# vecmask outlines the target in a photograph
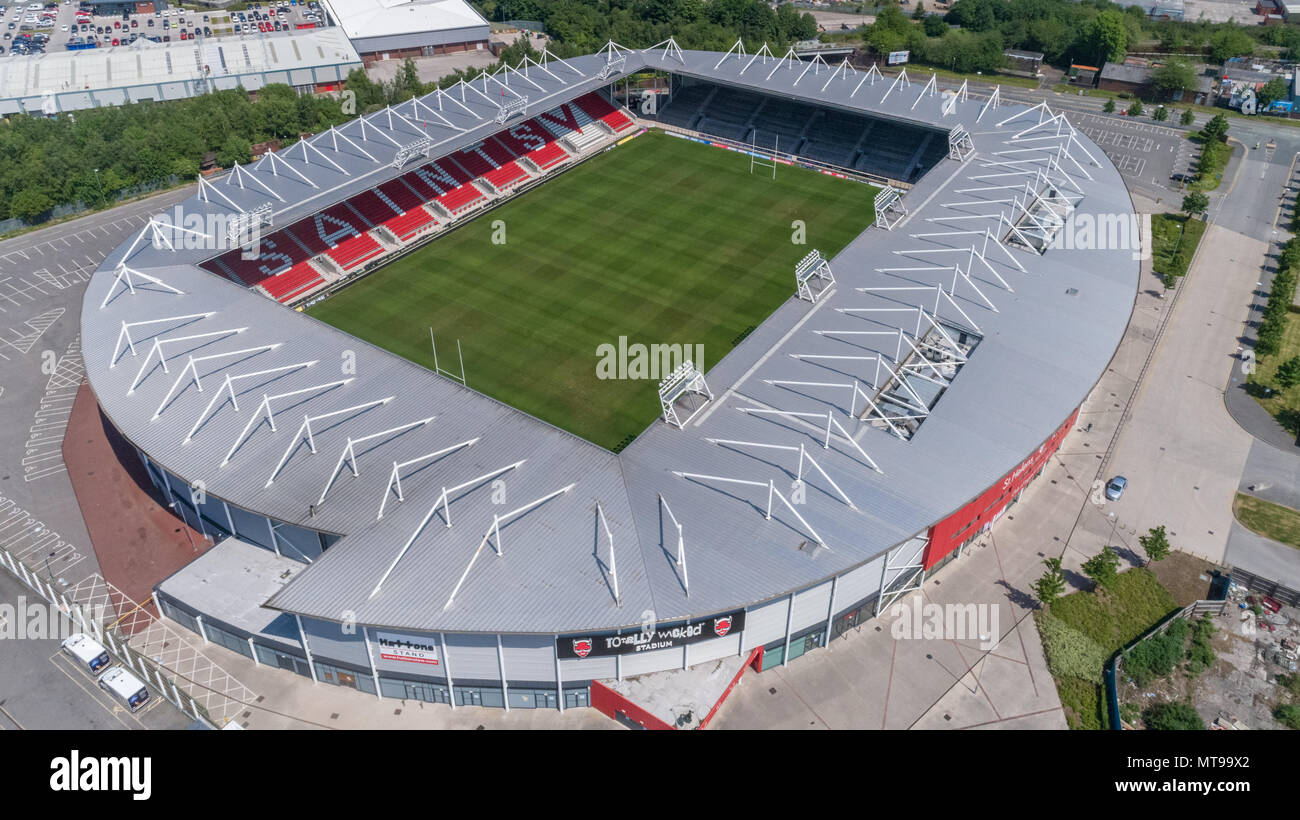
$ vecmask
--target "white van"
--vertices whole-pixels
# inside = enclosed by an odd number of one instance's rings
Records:
[[[146,687],[137,677],[122,667],[116,667],[104,673],[99,679],[99,685],[123,705],[133,712],[138,711],[148,702],[150,696]]]
[[[64,652],[78,662],[84,669],[97,676],[106,670],[111,664],[111,659],[105,648],[86,634],[78,633],[64,640],[61,645]]]

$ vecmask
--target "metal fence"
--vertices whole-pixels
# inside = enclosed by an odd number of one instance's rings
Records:
[[[88,577],[64,590],[58,589],[6,549],[0,546],[0,565],[51,605],[58,608],[79,631],[89,634],[106,647],[119,664],[128,668],[184,713],[212,727],[223,725],[257,696],[200,653],[190,648],[181,635],[97,574]]]
[[[1178,619],[1188,619],[1206,614],[1221,615],[1226,611],[1227,604],[1226,600],[1199,600],[1168,616],[1154,627],[1115,653],[1104,668],[1104,683],[1106,690],[1110,729],[1115,730],[1123,730],[1118,697],[1118,688],[1117,681],[1122,672],[1125,653],[1142,642],[1152,637],[1163,634]]]
[[[48,214],[46,219],[29,225],[16,217],[0,220],[0,236],[22,229],[38,227],[52,221],[90,212],[95,208],[81,201],[56,205]],[[108,207],[139,195],[162,189],[173,187],[179,183],[180,179],[176,174],[150,182],[143,183],[120,190],[113,198],[107,199],[104,207]]]
[[[1300,606],[1300,592],[1274,581],[1262,577],[1245,570],[1234,567],[1230,572],[1229,578],[1233,582],[1245,587],[1250,591],[1268,595],[1287,605],[1294,606]]]

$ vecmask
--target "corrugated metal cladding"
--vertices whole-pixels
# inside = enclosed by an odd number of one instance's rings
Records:
[[[1009,140],[1039,117],[1001,124],[1024,106],[984,110],[982,102],[826,73],[802,63],[785,65],[706,53],[629,52],[619,77],[648,67],[943,130],[964,124],[976,144],[974,159],[941,162],[910,191],[911,221],[893,232],[867,231],[831,262],[839,284],[814,305],[791,299],[709,373],[717,403],[682,432],[657,422],[617,456],[195,267],[212,251],[124,243],[90,281],[81,319],[88,376],[106,414],[131,442],[184,482],[203,481],[208,495],[286,523],[344,536],[266,603],[273,608],[332,623],[346,611],[371,628],[447,635],[453,678],[461,649],[470,668],[484,668],[485,648],[457,634],[535,633],[539,642],[507,651],[508,678],[554,679],[553,635],[637,628],[645,610],[662,623],[746,608],[745,650],[785,637],[790,590],[798,590],[790,630],[805,629],[827,618],[831,578],[848,572],[867,589],[880,556],[953,512],[1021,462],[1076,409],[1107,365],[1130,313],[1140,266],[1129,249],[1011,251],[1024,273],[990,250],[990,263],[1015,286],[1010,293],[977,268],[973,274],[998,305],[995,312],[960,287],[956,297],[967,317],[940,305],[943,320],[978,327],[982,342],[918,432],[908,442],[864,425],[853,437],[880,466],[878,474],[842,438],[823,448],[824,427],[742,412],[759,406],[824,413],[839,401],[781,388],[782,380],[819,380],[797,354],[835,350],[821,329],[893,328],[881,319],[854,319],[839,309],[897,307],[899,300],[871,290],[901,283],[882,260],[913,267],[967,251],[970,237],[910,235],[956,227],[943,204],[984,183],[972,179],[1004,170]],[[184,204],[189,214],[222,215],[271,202],[276,226],[289,224],[409,170],[392,164],[400,147],[428,137],[431,158],[468,146],[499,130],[494,99],[465,85],[372,114],[233,173]],[[267,346],[244,363],[215,366],[204,378],[312,361],[318,363],[243,395],[239,411],[220,405],[185,442],[210,397],[139,355],[110,358],[123,324],[159,321],[136,330],[135,345],[190,334],[229,334],[201,344],[204,355]],[[722,439],[803,445],[855,504],[846,504],[817,473],[809,473],[803,524],[779,503],[767,520],[765,490],[679,477],[673,471],[789,483],[792,463],[715,441]],[[480,488],[452,502],[452,528],[437,520],[420,529],[440,488],[522,461],[508,476],[511,498],[522,503],[571,484],[573,489],[507,526],[500,555],[480,548],[495,511]],[[604,57],[591,55],[529,71],[529,116],[603,86]],[[1121,176],[1094,145],[1096,162],[1075,177],[1085,193],[1075,215],[1128,214],[1132,207]],[[478,442],[411,478],[405,500],[375,518],[389,463],[471,439]],[[269,425],[247,426],[262,392],[308,388],[346,376],[350,382],[311,395]],[[435,421],[377,444],[364,455],[359,477],[347,470],[328,482],[346,441],[429,416]],[[597,502],[607,516],[617,548],[622,607],[615,602],[602,561],[609,545],[593,537]],[[689,597],[673,551],[663,544],[662,496],[684,527],[690,579]],[[342,423],[316,434],[316,455],[293,437],[302,416],[362,406]],[[113,276],[123,261],[184,291],[138,286],[132,295]],[[681,662],[681,648],[623,660],[639,668],[671,668]],[[909,274],[905,281],[949,285],[951,270]],[[190,352],[178,344],[166,351],[173,362]],[[351,354],[356,372],[340,370]]]
[[[721,638],[695,644],[688,645],[688,666],[739,654],[740,648],[741,633],[734,633]]]

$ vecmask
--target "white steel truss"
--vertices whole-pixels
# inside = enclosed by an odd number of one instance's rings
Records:
[[[795,267],[796,293],[797,298],[815,303],[819,297],[835,284],[835,278],[828,262],[816,248],[805,256]]]
[[[887,554],[882,570],[881,593],[877,598],[874,615],[877,616],[891,603],[907,593],[921,588],[925,577],[924,560],[925,550],[929,543],[928,538],[918,537],[921,546],[909,557],[900,559],[899,556],[910,541],[891,554]],[[891,571],[896,574],[892,577],[888,577]]]
[[[495,547],[498,557],[503,557],[501,546],[500,525],[509,519],[517,517],[561,495],[568,493],[577,484],[571,484],[567,486],[552,492],[516,509],[501,515],[494,515],[492,524],[483,537],[443,608],[444,611],[452,606],[455,598],[484,547],[491,542],[491,536],[496,535],[496,541]]]
[[[832,551],[824,540],[795,507],[775,486],[775,482],[770,479],[766,482],[754,480],[677,471],[673,471],[674,476],[699,482],[714,482],[766,488],[768,492],[765,515],[766,520],[771,520],[774,499],[779,499],[787,509],[803,527],[807,534],[812,536],[817,546]]]
[[[225,466],[238,448],[247,437],[256,422],[265,419],[268,423],[272,432],[276,432],[272,402],[318,391],[322,392],[332,390],[349,384],[355,377],[348,378],[272,395],[264,394],[260,403],[244,429],[233,444],[220,466]],[[233,400],[233,390],[231,396]]]
[[[876,227],[891,230],[905,218],[908,212],[902,201],[903,196],[901,191],[889,185],[885,185],[876,195],[874,199],[875,221]]]
[[[690,360],[683,362],[666,378],[660,382],[658,390],[664,421],[669,424],[681,429],[705,406],[715,398],[706,382],[704,376]],[[681,418],[677,410],[678,401],[691,395],[705,396],[705,401],[691,408],[685,419]]]
[[[184,295],[184,291],[170,285],[158,278],[142,272],[123,264],[118,264],[114,278],[108,289],[99,309],[103,310],[115,295],[115,291],[119,284],[125,285],[127,291],[134,296],[138,280],[141,285],[148,283],[158,286],[176,295]]]
[[[670,57],[675,59],[684,66],[685,62],[680,48],[673,37],[668,38],[668,39],[646,49],[643,49],[643,53],[662,49],[661,55],[661,59],[667,60]]]
[[[130,322],[122,321],[120,330],[109,365],[109,369],[114,369],[122,351],[122,341],[126,341],[127,347],[132,357],[136,357],[137,353],[131,333],[131,329],[145,325],[175,322],[182,323],[170,329],[174,330],[202,319],[215,315],[215,311],[182,315]]]
[[[844,503],[855,511],[857,507],[849,497],[815,460],[806,450],[805,446],[801,441],[798,446],[759,442],[711,438],[705,440],[720,446],[731,447],[747,447],[785,451],[798,453],[798,459],[795,474],[796,481],[804,482],[804,466],[806,462],[812,466],[832,488]]]
[[[662,514],[666,512],[676,531],[677,538],[676,565],[681,568],[683,589],[687,597],[689,597],[689,582],[683,532],[683,527],[671,510],[663,495],[659,493],[658,497],[661,513],[661,532],[663,531],[662,522]]]
[[[604,513],[601,504],[597,500],[596,505],[597,518],[606,535],[608,542],[610,559],[608,572],[616,605],[621,608],[622,600],[619,589],[616,566],[615,544],[613,534]],[[494,529],[498,523],[494,521]]]
[[[328,477],[316,504],[317,508],[323,505],[327,495],[341,471],[345,463],[349,466],[353,477],[359,477],[360,473],[357,461],[356,445],[385,437],[399,435],[432,422],[437,416],[433,416],[406,423],[381,431],[354,438],[348,436],[338,461]],[[267,486],[272,482],[268,479]]]
[[[164,345],[237,335],[247,331],[248,327],[240,327],[174,337],[155,336],[152,340],[152,346],[144,358],[136,376],[129,388],[126,395],[133,395],[135,390],[149,371],[151,362],[156,355],[164,373],[170,374],[167,359],[163,349]]]
[[[521,466],[527,460],[522,460],[461,483],[453,487],[444,487],[426,514],[378,580],[368,597],[372,598],[379,593],[384,583],[395,569],[410,548],[423,532],[437,512],[440,506],[444,508],[446,516],[446,527],[451,528],[449,505],[450,494],[482,483]]]
[[[160,403],[151,420],[155,420],[160,417],[163,411],[168,405],[172,397],[188,375],[197,392],[203,392],[202,381],[197,367],[197,363],[235,357],[249,358],[262,353],[278,349],[284,343],[272,343],[231,351],[195,357],[190,355],[185,366],[178,374],[177,378]]]
[[[461,449],[471,447],[479,441],[480,437],[475,438],[462,442],[401,462],[394,461],[392,471],[381,501],[376,520],[382,519],[384,514],[389,496],[395,489],[398,502],[405,501],[401,481],[401,471],[418,464],[431,462],[443,456]]]
[[[281,459],[272,472],[264,486],[269,487],[292,455],[304,440],[307,443],[311,454],[316,454],[317,450],[312,427],[313,423],[334,417],[365,412],[378,406],[386,405],[396,397],[390,397],[365,402],[345,408],[315,415],[305,414],[302,422]],[[256,421],[258,417],[254,415],[250,422]],[[345,448],[344,455],[349,452],[351,448]],[[273,423],[271,431],[275,431]],[[353,466],[355,475],[355,459]]]
[[[235,381],[246,379],[270,376],[308,368],[317,364],[320,360],[314,360],[281,366],[252,372],[225,376],[222,384],[205,409],[196,420],[195,424],[183,440],[181,444],[188,444],[192,439],[194,435],[210,415],[223,397],[227,396],[235,412],[239,411],[238,407],[237,394],[234,388]]]
[[[834,440],[833,431],[837,431],[867,463],[875,472],[883,474],[883,471],[861,446],[845,429],[834,416],[834,409],[829,409],[825,413],[817,412],[795,411],[767,408],[739,407],[740,412],[756,415],[773,415],[795,419],[826,419],[824,439],[822,443],[823,449],[829,449],[832,440]]]
[[[949,158],[960,162],[964,160],[975,152],[975,148],[972,137],[963,125],[959,124],[950,129],[948,136],[948,154]]]

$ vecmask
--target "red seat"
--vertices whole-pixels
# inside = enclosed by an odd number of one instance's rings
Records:
[[[455,162],[470,173],[472,177],[483,177],[498,166],[484,155],[471,150],[461,150],[452,155]]]
[[[484,178],[500,191],[504,191],[528,179],[528,173],[514,161],[511,161],[485,175]]]
[[[366,221],[367,225],[372,227],[382,223],[395,214],[401,212],[382,199],[372,190],[363,192],[349,199],[347,203],[351,210]]]
[[[530,120],[510,127],[494,135],[494,139],[499,141],[517,157],[526,155],[535,150],[539,149],[552,142],[554,137],[534,121]]]
[[[390,219],[384,223],[385,227],[401,240],[406,241],[426,227],[438,224],[436,220],[422,206],[412,209],[404,214]]]
[[[466,184],[445,195],[438,197],[436,201],[450,213],[455,214],[484,199],[483,193],[473,186]]]
[[[386,197],[388,201],[397,206],[399,213],[409,211],[418,207],[425,200],[400,178],[378,185],[376,191]]]
[[[276,300],[285,303],[326,281],[308,262],[304,261],[296,264],[286,271],[261,282],[261,286]]]
[[[540,168],[546,170],[561,162],[568,157],[567,152],[557,143],[551,142],[527,154],[528,159]]]
[[[335,247],[326,251],[327,255],[340,265],[345,271],[352,269],[383,252],[383,247],[372,237],[368,234],[362,234],[345,240]]]

